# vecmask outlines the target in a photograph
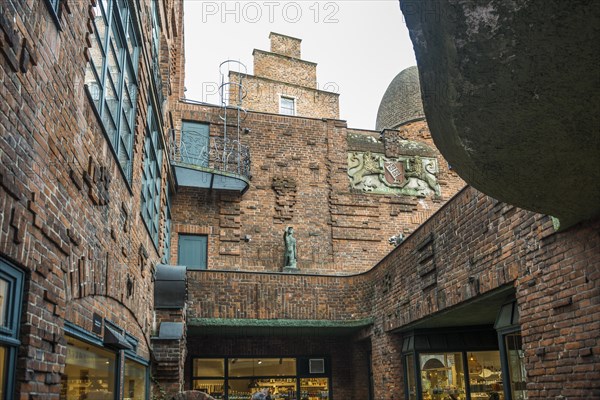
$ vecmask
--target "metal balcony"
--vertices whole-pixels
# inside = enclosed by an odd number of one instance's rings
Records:
[[[234,191],[243,194],[248,188],[251,177],[250,172],[250,155],[248,147],[243,145],[237,140],[226,139],[219,137],[209,137],[205,132],[185,131],[174,132],[171,136],[172,142],[171,147],[171,162],[178,185],[188,187],[204,188],[213,190]]]

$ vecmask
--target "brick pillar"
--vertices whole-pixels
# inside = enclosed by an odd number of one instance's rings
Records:
[[[152,380],[154,398],[162,400],[170,399],[175,395],[184,390],[184,368],[186,355],[187,343],[185,317],[185,307],[181,309],[169,310],[156,310],[156,318],[159,324],[168,323],[182,323],[182,333],[181,337],[162,337],[158,334],[152,338],[153,361]]]
[[[371,338],[372,352],[372,368],[374,379],[373,383],[374,389],[375,399],[382,400],[394,400],[403,398],[403,385],[401,348],[402,344],[402,340],[400,336],[392,333],[383,332],[383,329],[375,324]]]

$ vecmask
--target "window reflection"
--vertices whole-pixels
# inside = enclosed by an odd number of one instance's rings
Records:
[[[408,400],[416,400],[417,398],[416,380],[414,366],[414,354],[410,354],[405,357],[405,361],[404,370],[406,375],[407,383]]]
[[[528,400],[528,394],[526,388],[526,372],[524,362],[524,353],[522,349],[522,341],[520,332],[518,333],[505,335],[506,353],[507,351],[510,384],[513,400]]]
[[[467,352],[467,358],[469,377],[470,391],[472,400],[482,399],[504,400],[504,396],[502,383],[501,364],[499,351],[481,351],[477,352]]]
[[[455,400],[462,400],[466,399],[465,381],[465,374],[462,357],[462,352],[457,352],[453,353],[432,353],[420,355],[421,375],[421,381],[423,396],[423,400],[444,400],[448,398]]]
[[[0,327],[8,327],[8,282],[0,278]]]
[[[73,338],[69,337],[67,341],[67,356],[60,399],[71,400],[90,400],[109,399],[114,397],[115,389],[115,382],[116,354],[102,349]]]
[[[6,383],[6,367],[8,360],[8,351],[4,346],[0,346],[0,399],[5,399]]]
[[[146,367],[131,360],[126,359],[125,364],[124,387],[125,400],[146,400]]]

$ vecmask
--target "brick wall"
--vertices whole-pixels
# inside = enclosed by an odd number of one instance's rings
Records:
[[[500,287],[513,286],[516,290],[527,372],[529,396],[533,399],[563,398],[582,399],[597,396],[600,389],[598,321],[600,314],[600,234],[600,221],[589,221],[565,232],[555,233],[550,218],[501,203],[467,187],[450,201],[373,269],[361,275],[345,277],[320,277],[204,271],[190,275],[190,316],[229,318],[264,318],[314,319],[325,302],[323,318],[344,320],[370,316],[376,318],[370,333],[376,399],[403,398],[403,384],[400,352],[402,337],[393,331],[436,313],[478,298]],[[258,291],[265,293],[265,302],[257,302]]]
[[[84,74],[89,55],[92,2],[60,1],[59,30],[44,1],[24,2],[2,2],[0,16],[1,39],[0,70],[0,256],[26,271],[16,382],[17,399],[58,398],[66,359],[65,321],[69,321],[88,331],[92,331],[92,316],[95,312],[125,329],[139,340],[138,355],[150,360],[150,334],[153,287],[151,283],[153,266],[158,261],[161,244],[156,250],[140,218],[140,188],[149,79],[152,72],[140,56],[137,108],[138,112],[133,153],[133,178],[131,184],[127,183],[103,133],[84,86]],[[150,37],[149,2],[143,1],[140,13],[143,42]],[[167,28],[167,15],[180,15],[179,2],[165,1],[160,8]],[[164,32],[163,44],[170,49],[173,32]],[[165,69],[170,62],[168,53],[163,55]],[[163,166],[163,177],[167,175],[166,162]],[[181,32],[181,25],[172,28]]]
[[[287,56],[255,49],[253,52],[254,66],[254,75],[258,77],[285,83],[316,89],[317,87],[316,63],[311,62]]]
[[[277,81],[254,75],[248,75],[243,80],[244,89],[247,93],[242,105],[249,110],[275,114],[279,114],[280,97],[281,95],[295,99],[296,109],[296,115],[302,117],[339,119],[339,94],[304,86]],[[238,74],[233,73],[229,74],[233,82],[239,82]]]
[[[202,234],[208,235],[208,269],[238,269],[260,271],[280,271],[283,265],[283,233],[286,226],[294,226],[297,240],[298,266],[302,272],[343,274],[367,270],[392,249],[388,242],[388,238],[399,233],[410,234],[461,187],[463,181],[449,170],[437,152],[440,167],[439,180],[442,195],[439,199],[431,196],[422,198],[364,193],[351,190],[348,175],[348,133],[357,133],[379,137],[377,132],[346,129],[344,121],[298,118],[250,112],[242,125],[252,131],[241,136],[242,143],[249,146],[252,163],[252,180],[249,190],[242,196],[207,191],[203,189],[180,188],[173,202],[173,221],[175,225],[172,246],[176,250],[177,233],[187,229],[203,229]],[[223,135],[219,108],[180,103],[175,120],[192,120],[210,123],[210,135],[215,136]],[[416,123],[406,127],[401,134],[427,144],[431,142],[425,123]],[[241,239],[247,235],[252,239],[248,242]],[[177,264],[176,257],[170,261]]]
[[[270,40],[270,48],[271,52],[279,54],[300,59],[301,57],[301,39],[296,38],[271,32],[269,36]]]

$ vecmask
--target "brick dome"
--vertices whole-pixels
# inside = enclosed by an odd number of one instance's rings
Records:
[[[392,81],[388,87],[381,101],[377,115],[376,130],[389,129],[395,129],[407,122],[425,118],[421,95],[418,71],[417,66],[412,66],[400,72]]]

